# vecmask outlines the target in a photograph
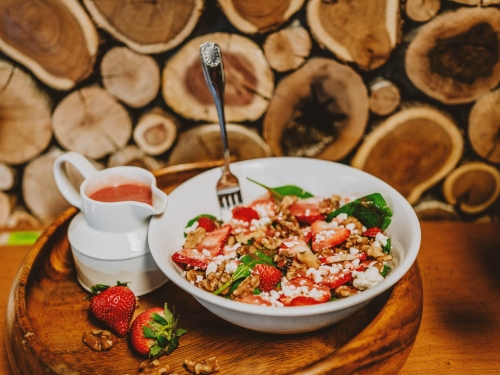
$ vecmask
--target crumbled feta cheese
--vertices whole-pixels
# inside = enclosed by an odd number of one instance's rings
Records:
[[[351,231],[353,231],[355,228],[356,227],[354,223],[350,223],[345,226],[345,227]]]
[[[348,217],[349,216],[345,213],[340,213],[340,214],[336,216],[337,222],[341,222],[347,219]]]
[[[375,237],[375,240],[379,242],[384,246],[386,246],[388,237],[384,235],[381,233],[377,233]]]
[[[205,249],[203,249],[202,252],[202,254],[208,257],[212,255],[211,254],[209,250]]]
[[[198,221],[195,221],[191,226],[184,228],[184,232],[186,235],[190,233],[195,231],[198,227],[199,225]]]
[[[353,279],[353,285],[360,290],[364,290],[372,287],[378,284],[385,279],[381,275],[376,267],[371,267],[363,272],[355,271],[352,272]]]
[[[210,274],[211,273],[215,273],[217,269],[218,265],[217,266],[216,262],[212,262],[210,263],[209,263],[206,269],[206,275]]]
[[[359,249],[352,247],[349,250],[349,251],[351,255],[355,255],[359,253]]]
[[[230,274],[232,274],[236,271],[239,262],[235,261],[231,261],[226,264],[225,271],[226,272]]]

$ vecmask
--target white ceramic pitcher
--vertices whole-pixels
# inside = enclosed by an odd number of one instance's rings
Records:
[[[128,166],[113,167],[99,171],[82,155],[75,152],[69,152],[57,157],[54,166],[54,175],[57,186],[69,203],[81,210],[71,222],[67,233],[75,262],[77,277],[81,285],[88,290],[95,284],[115,285],[117,281],[130,282],[129,286],[137,296],[145,294],[164,284],[167,280],[164,274],[160,271],[151,255],[147,238],[151,216],[163,213],[167,204],[167,195],[157,187],[154,175],[143,168]],[[124,184],[144,185],[150,188],[152,193],[152,204],[135,201],[104,202],[89,198],[92,194],[101,189]],[[72,164],[85,178],[78,191],[72,184],[66,172],[65,163]]]

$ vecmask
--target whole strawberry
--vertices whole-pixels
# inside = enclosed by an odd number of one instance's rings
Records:
[[[133,347],[137,352],[150,358],[155,358],[164,353],[169,354],[179,346],[178,338],[187,331],[181,328],[177,328],[178,316],[175,315],[175,310],[170,311],[165,303],[164,307],[155,307],[148,309],[137,316],[132,323],[129,336]]]
[[[87,299],[91,298],[90,309],[95,318],[102,322],[112,331],[117,335],[121,337],[126,336],[131,321],[136,304],[136,298],[133,292],[127,285],[127,283],[122,283],[118,281],[116,286],[110,286],[101,284],[97,284],[91,287],[92,296],[88,297]]]

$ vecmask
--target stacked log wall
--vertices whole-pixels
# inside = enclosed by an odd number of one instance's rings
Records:
[[[201,41],[216,41],[222,48],[227,77],[226,106],[230,144],[235,159],[286,155],[319,158],[350,165],[376,175],[397,188],[414,207],[422,220],[500,220],[500,5],[495,1],[338,0],[334,2],[317,0],[265,1],[261,2],[196,0],[188,1],[160,0],[156,16],[140,12],[145,2],[133,2],[135,26],[127,31],[125,9],[119,0],[48,1],[50,11],[32,0],[6,0],[0,7],[3,22],[0,26],[0,226],[47,225],[68,206],[53,181],[51,170],[55,157],[68,150],[82,152],[100,168],[117,165],[136,165],[152,170],[175,165],[222,158],[221,145],[216,133],[217,114],[204,83],[197,48]],[[145,17],[159,19],[148,26]],[[74,184],[81,183],[81,177],[74,173]]]

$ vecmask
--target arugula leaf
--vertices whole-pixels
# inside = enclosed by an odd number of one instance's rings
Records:
[[[383,231],[388,227],[391,222],[392,212],[385,200],[380,193],[373,193],[348,203],[328,215],[325,221],[329,222],[341,213],[345,213],[356,218],[367,228],[378,227]]]
[[[296,196],[302,199],[313,197],[312,194],[299,187],[292,185],[287,185],[279,187],[272,188],[265,185],[261,183],[247,177],[248,180],[268,190],[271,194],[276,200],[281,201],[283,197],[289,195]]]

